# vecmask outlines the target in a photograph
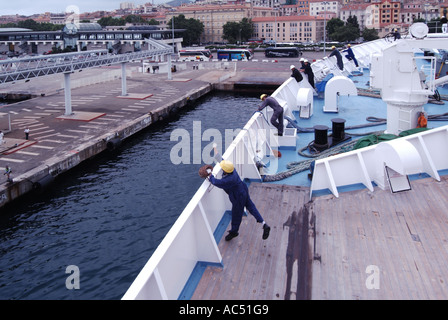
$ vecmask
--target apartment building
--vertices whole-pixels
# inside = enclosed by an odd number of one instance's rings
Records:
[[[287,0],[251,0],[254,6],[269,7],[273,8],[276,7],[286,4]]]
[[[423,19],[430,21],[433,19],[436,19],[440,17],[444,14],[443,12],[447,5],[439,4],[432,3],[420,1],[413,1],[409,2],[403,3],[401,11],[401,18],[402,22],[405,21],[409,22],[416,18]]]
[[[278,42],[307,42],[311,41],[315,42],[323,40],[324,18],[319,16],[310,16],[308,13],[309,0],[299,0],[296,5],[275,6],[276,2],[265,3],[275,7],[260,6],[256,6],[252,3],[225,4],[217,5],[208,4],[181,6],[166,12],[166,21],[169,21],[173,16],[184,15],[186,19],[193,18],[201,21],[204,25],[204,31],[200,39],[202,43],[216,43],[223,42],[223,26],[228,22],[239,22],[244,18],[252,19],[254,26],[254,33],[252,37],[269,40],[275,40]],[[277,35],[273,30],[276,23]]]
[[[50,23],[60,25],[65,25],[67,22],[67,17],[68,15],[64,13],[51,13],[50,16]]]
[[[368,8],[372,6],[368,3],[361,4],[349,4],[340,8],[339,18],[345,22],[350,17],[356,17],[361,31],[362,30],[367,27],[371,28],[372,22],[372,12],[370,8]]]
[[[183,14],[186,19],[194,18],[200,21],[204,24],[204,31],[201,36],[200,43],[218,43],[223,42],[222,36],[223,34],[223,26],[228,22],[239,22],[244,18],[270,17],[273,22],[276,11],[269,7],[256,7],[248,3],[231,5],[226,4],[220,5],[193,5],[176,7],[176,10],[166,12],[166,20],[168,21],[173,17]]]
[[[120,4],[120,8],[121,10],[130,9],[134,9],[135,6],[134,3],[130,2],[123,2],[121,3]]]
[[[400,15],[401,5],[400,1],[386,0],[381,0],[379,1],[372,1],[372,5],[377,6],[378,10],[379,25],[381,29],[382,28],[392,24],[400,24]]]
[[[290,16],[268,17],[261,17],[253,18],[252,21],[254,25],[254,37],[267,40],[273,40],[279,42],[317,42],[323,40],[324,22],[323,18],[315,16],[303,16]]]
[[[285,16],[298,15],[309,15],[309,1],[307,0],[303,1],[297,0],[297,4],[291,5],[285,5],[279,8],[280,11],[281,9],[281,15]]]
[[[414,19],[425,19],[425,12],[420,8],[406,7],[408,8],[402,8],[400,12],[400,23],[405,24],[411,25],[413,23]]]
[[[322,12],[331,12],[335,13],[335,16],[338,17],[341,6],[341,3],[338,1],[329,1],[313,0],[309,0],[309,15],[313,16],[317,16],[318,15],[322,16]]]

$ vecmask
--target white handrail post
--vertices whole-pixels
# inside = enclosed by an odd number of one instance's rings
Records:
[[[122,79],[122,96],[127,96],[127,91],[126,74],[126,64],[124,61],[122,64],[121,62]]]
[[[65,74],[64,72],[64,81],[65,89],[64,87],[65,97],[65,116],[72,115],[71,95],[71,85],[70,72],[66,72]]]
[[[167,300],[169,299],[164,286],[162,278],[158,270],[158,268],[157,267],[154,271],[154,276],[161,296],[163,300]]]
[[[200,210],[202,218],[206,226],[208,233],[209,238],[214,250],[216,260],[212,262],[216,262],[221,263],[222,261],[222,257],[216,242],[214,238],[213,232],[211,229],[210,225],[206,216],[205,210],[203,206],[201,201],[199,201],[198,206]]]
[[[167,58],[168,64],[168,80],[172,80],[173,76],[172,78],[172,62],[171,55],[166,55],[169,57]]]

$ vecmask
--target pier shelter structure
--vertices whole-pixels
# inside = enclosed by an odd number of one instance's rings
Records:
[[[23,81],[27,82],[34,78],[55,74],[64,74],[65,108],[65,116],[73,116],[71,101],[71,82],[70,75],[76,71],[80,72],[84,69],[106,66],[117,64],[121,64],[122,97],[128,97],[126,79],[126,64],[131,61],[137,60],[152,59],[158,61],[166,61],[168,68],[168,79],[172,80],[171,67],[171,57],[173,53],[173,47],[162,42],[152,39],[145,39],[144,44],[147,49],[123,54],[115,54],[111,53],[106,50],[94,50],[57,54],[45,55],[34,57],[24,57],[12,59],[0,60],[0,84],[10,83],[14,83],[18,81]]]

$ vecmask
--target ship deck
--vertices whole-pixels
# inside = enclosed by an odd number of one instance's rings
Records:
[[[250,187],[251,196],[267,222],[271,227],[271,234],[268,240],[261,240],[262,229],[251,216],[244,217],[239,236],[228,242],[221,239],[219,247],[223,257],[223,268],[212,266],[207,267],[191,299],[214,300],[240,299],[246,300],[307,299],[448,299],[448,217],[448,176],[442,176],[440,183],[430,177],[411,181],[411,190],[394,193],[376,188],[373,193],[366,189],[344,192],[337,198],[332,195],[318,196],[309,201],[309,188],[283,185],[252,183]]]

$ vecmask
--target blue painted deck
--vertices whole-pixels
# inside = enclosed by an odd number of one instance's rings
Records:
[[[352,133],[358,134],[365,133],[366,135],[373,132],[383,131],[387,128],[385,124],[350,130],[348,128],[352,126],[356,126],[364,124],[371,126],[372,122],[366,121],[367,117],[373,117],[386,119],[387,115],[387,104],[380,98],[375,98],[367,96],[357,95],[359,96],[339,96],[339,112],[335,113],[323,112],[324,98],[319,96],[314,97],[313,115],[307,119],[299,118],[299,113],[294,113],[298,126],[302,128],[312,128],[316,125],[324,125],[329,127],[329,135],[331,132],[333,118],[341,118],[346,120],[345,125],[345,132],[349,135]],[[298,154],[298,151],[314,140],[314,132],[299,132],[297,135],[297,141],[296,150],[291,150],[291,148],[280,148],[282,156],[278,161],[278,172],[287,170],[287,163],[307,160],[311,159]],[[275,184],[284,184],[310,187],[311,181],[308,177],[309,170],[279,181],[269,182]],[[358,88],[369,89],[370,74],[368,69],[364,69],[361,75],[354,76],[350,77]],[[427,103],[424,108],[428,115],[437,115],[447,112],[446,104],[440,105],[439,104]],[[433,128],[448,125],[448,121],[428,121],[428,128]],[[441,95],[448,95],[448,88],[439,87],[438,90]],[[364,136],[352,136],[352,139],[358,139]],[[357,189],[357,186],[351,186],[350,190]]]

